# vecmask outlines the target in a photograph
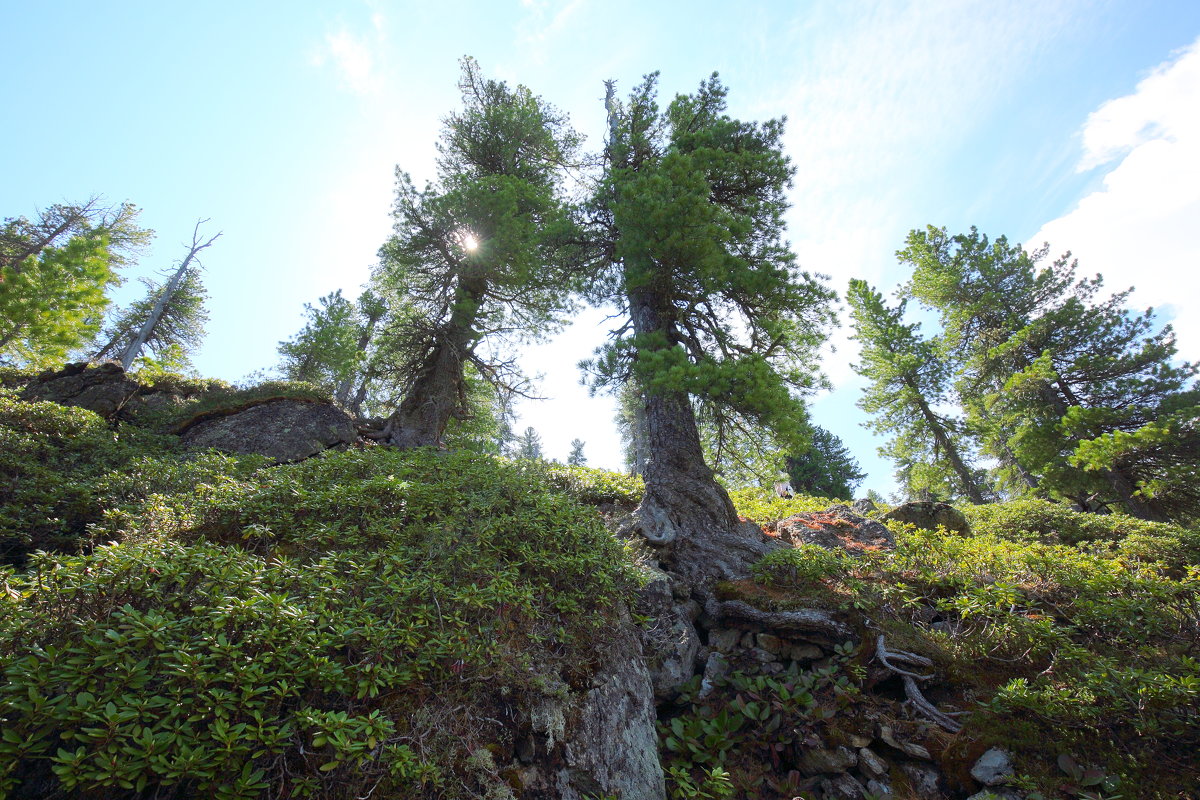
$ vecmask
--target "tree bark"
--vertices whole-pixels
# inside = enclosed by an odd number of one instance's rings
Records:
[[[474,340],[474,326],[480,304],[489,286],[484,278],[464,279],[458,286],[450,319],[437,334],[401,404],[391,416],[383,430],[386,443],[403,449],[441,446],[444,432],[450,419],[460,409],[464,378],[464,367]]]
[[[974,479],[958,452],[957,448],[942,424],[940,419],[934,414],[913,381],[905,381],[914,393],[920,410],[932,432],[940,448],[946,453],[946,457],[959,479],[968,498],[973,504],[980,505],[985,503],[983,496]]]
[[[1130,515],[1143,520],[1158,522],[1166,522],[1170,521],[1166,516],[1160,513],[1154,505],[1143,500],[1136,494],[1137,490],[1136,483],[1129,475],[1126,468],[1119,466],[1113,469],[1105,471],[1105,476],[1108,482]]]
[[[741,523],[728,495],[705,462],[693,409],[687,394],[681,391],[658,391],[644,387],[646,433],[649,453],[645,466],[645,494],[635,514],[634,525],[651,545],[655,546],[664,565],[676,573],[701,585],[716,579],[735,579],[749,576],[749,567],[774,547],[753,523]],[[652,291],[641,290],[630,293],[630,313],[635,334],[663,333],[670,343],[674,332],[669,318],[663,311],[667,304]]]

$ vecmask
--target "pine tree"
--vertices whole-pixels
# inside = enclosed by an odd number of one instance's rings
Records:
[[[568,465],[575,466],[582,466],[586,465],[588,460],[584,452],[585,442],[577,438],[572,440],[571,445],[571,450],[567,461]]]
[[[961,496],[976,504],[985,500],[977,472],[968,463],[961,422],[938,411],[947,401],[952,368],[936,341],[924,339],[919,332],[919,324],[903,323],[907,303],[902,300],[895,309],[888,307],[880,294],[860,279],[851,280],[847,296],[861,357],[854,371],[870,381],[857,405],[875,418],[868,425],[874,432],[892,437],[880,453],[898,463],[898,475],[909,496],[950,499]]]
[[[130,365],[153,363],[163,370],[184,371],[190,367],[190,357],[199,347],[203,340],[208,315],[205,305],[207,294],[198,273],[192,272],[182,279],[164,305],[158,323],[151,331],[141,350],[130,361]],[[143,278],[147,291],[145,297],[116,312],[100,337],[105,343],[94,352],[93,359],[115,358],[123,353],[131,351],[142,326],[168,291],[168,284]]]
[[[645,404],[643,394],[632,381],[626,381],[616,392],[618,410],[613,421],[617,428],[622,445],[625,468],[630,475],[644,475],[645,465],[649,457],[649,452],[645,421]]]
[[[518,388],[523,381],[509,356],[502,354],[504,343],[546,336],[559,328],[570,305],[569,256],[580,237],[558,193],[559,173],[577,147],[578,138],[568,127],[565,118],[526,89],[483,78],[475,61],[464,59],[462,75],[463,110],[449,116],[439,147],[438,182],[419,191],[404,172],[398,172],[394,236],[384,245],[374,284],[383,296],[405,297],[413,312],[387,332],[400,359],[392,365],[403,384],[404,397],[384,430],[390,444],[405,447],[438,445],[451,418],[466,412],[465,371],[470,364],[484,380],[501,389]]]
[[[1169,325],[1154,333],[1153,310],[1137,315],[1125,309],[1130,290],[1102,298],[1102,277],[1076,279],[1077,265],[1068,254],[1042,267],[1048,248],[1028,252],[1000,237],[993,241],[975,231],[954,236],[932,226],[923,232],[913,231],[899,257],[915,267],[909,290],[917,299],[939,312],[948,342],[964,365],[958,386],[971,419],[982,432],[990,454],[1009,466],[1009,487],[1036,484],[1039,492],[1071,499],[1085,507],[1117,506],[1142,519],[1168,519],[1172,502],[1135,455],[1139,449],[1115,446],[1140,430],[1153,440],[1155,428],[1168,417],[1184,442],[1200,412],[1191,383],[1197,372],[1195,364],[1174,365],[1175,341]]]
[[[650,75],[621,106],[608,89],[610,139],[606,154],[606,172],[593,204],[607,267],[592,289],[595,296],[620,304],[628,322],[590,366],[596,387],[618,387],[632,377],[643,390],[649,458],[645,468],[646,492],[636,517],[641,531],[676,568],[702,578],[739,571],[738,560],[755,550],[749,539],[737,536],[737,512],[705,461],[692,401],[711,406],[711,419],[719,429],[736,416],[771,429],[784,438],[803,439],[804,405],[796,395],[814,388],[820,380],[810,367],[831,317],[832,293],[806,273],[799,272],[782,236],[785,193],[794,170],[781,150],[782,120],[748,124],[726,116],[726,91],[714,75],[692,95],[680,95],[662,111],[656,103],[656,75]]]
[[[513,445],[512,454],[513,458],[530,459],[543,459],[543,450],[541,437],[533,427],[527,427],[524,432],[517,437]]]
[[[810,437],[811,445],[805,449],[787,456],[786,463],[789,482],[795,493],[829,498],[851,499],[856,488],[866,476],[840,438],[822,427],[813,425]]]
[[[0,363],[30,367],[59,366],[71,351],[81,348],[100,330],[105,310],[109,304],[106,291],[120,282],[119,269],[148,242],[153,233],[136,225],[138,209],[130,203],[108,208],[95,197],[80,205],[52,205],[32,221],[24,217],[9,218],[0,223]]]

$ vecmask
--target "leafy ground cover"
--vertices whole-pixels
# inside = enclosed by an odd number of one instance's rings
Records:
[[[941,674],[940,699],[970,711],[961,734],[941,736],[934,749],[947,775],[961,775],[983,748],[995,745],[1017,753],[1019,784],[1035,797],[1180,798],[1200,787],[1200,765],[1190,755],[1200,750],[1200,536],[1196,531],[1122,517],[1087,515],[1045,502],[1026,501],[969,509],[976,530],[966,536],[893,524],[896,550],[843,554],[806,546],[774,553],[757,566],[757,589],[735,587],[760,605],[792,606],[819,605],[852,611],[861,621],[864,640],[884,632],[889,642],[932,658]],[[1095,780],[1086,788],[1064,764],[1075,764]]]
[[[245,462],[189,461],[167,449],[121,459],[142,501],[102,515],[98,524],[112,541],[78,555],[39,552],[24,571],[6,574],[0,602],[0,795],[35,797],[80,793],[90,796],[260,797],[358,797],[377,790],[381,796],[478,797],[495,790],[504,778],[480,766],[512,759],[513,733],[500,723],[529,694],[586,684],[617,601],[631,586],[623,551],[593,511],[573,501],[538,472],[486,456],[366,448],[270,469]],[[82,411],[25,408],[51,417],[37,435],[50,442],[54,431],[97,464],[107,458],[96,449],[115,435]],[[156,458],[154,475],[128,467],[139,459]],[[174,478],[161,473],[177,457]]]

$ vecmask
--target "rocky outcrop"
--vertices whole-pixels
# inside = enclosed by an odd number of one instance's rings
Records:
[[[639,591],[635,610],[650,621],[641,631],[642,646],[652,683],[655,700],[659,703],[672,699],[677,695],[679,686],[693,676],[701,640],[694,624],[701,611],[699,605],[689,597],[687,588],[663,572],[655,569],[655,577]]]
[[[970,534],[970,526],[965,514],[948,504],[936,502],[909,502],[897,507],[880,518],[885,521],[895,521],[911,524],[921,529],[935,530],[940,526],[948,530],[963,534]]]
[[[529,800],[584,800],[591,797],[616,796],[628,800],[664,800],[666,794],[664,776],[659,760],[653,685],[639,639],[627,615],[613,632],[603,663],[593,676],[590,688],[581,693],[570,691],[565,684],[550,685],[529,711],[530,733],[518,744],[516,773],[522,788],[518,795]]]
[[[85,362],[70,364],[61,369],[43,372],[27,385],[19,396],[25,401],[48,401],[62,405],[88,409],[108,420],[114,420],[142,388],[140,384],[128,377],[119,363],[105,362],[92,366]]]
[[[886,526],[878,522],[864,518],[845,506],[835,505],[824,512],[799,514],[779,522],[775,529],[781,539],[794,545],[803,544],[814,544],[829,549],[841,549],[853,552],[865,550],[892,549],[895,545],[894,538]]]
[[[358,439],[354,420],[332,404],[291,399],[278,399],[230,413],[204,418],[190,424],[180,435],[184,445],[193,449],[211,448],[230,454],[257,454],[266,456],[277,463],[300,461],[333,447],[349,445]]]
[[[854,501],[850,509],[860,515],[865,516],[869,513],[876,511],[877,507],[873,500],[869,498],[861,498]]]

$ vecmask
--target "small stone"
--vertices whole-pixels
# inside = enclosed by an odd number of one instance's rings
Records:
[[[852,504],[851,509],[857,514],[861,516],[865,516],[869,513],[877,510],[876,504],[868,498],[860,498]]]
[[[820,784],[824,798],[835,798],[839,800],[862,800],[866,791],[862,784],[850,775],[844,774],[834,776],[821,779]]]
[[[859,758],[859,767],[865,777],[875,779],[880,779],[888,776],[889,764],[867,747],[863,747],[858,750]]]
[[[756,647],[756,634],[750,630],[742,634],[740,642],[740,646],[745,649],[752,649]]]
[[[709,646],[715,650],[727,654],[733,651],[738,645],[742,632],[735,629],[715,629],[709,633]]]
[[[760,672],[765,675],[778,675],[784,672],[785,666],[778,662],[763,663],[760,668]]]
[[[812,775],[824,773],[843,773],[857,763],[858,757],[854,752],[845,747],[839,747],[833,750],[822,748],[807,749],[803,752],[797,765],[801,772],[807,775]]]
[[[927,760],[933,760],[927,749],[917,744],[897,739],[889,726],[881,724],[877,726],[877,734],[880,739],[890,746],[912,757]]]
[[[810,662],[824,657],[824,651],[818,646],[811,644],[789,644],[781,653],[785,658],[799,662]]]
[[[892,796],[891,788],[889,784],[872,779],[868,781],[866,787],[868,792],[879,800],[889,800]]]
[[[922,800],[939,800],[942,796],[939,787],[940,777],[938,772],[931,768],[913,764],[900,764],[900,768],[908,778],[916,797]]]
[[[1009,754],[998,748],[992,748],[985,752],[976,762],[971,770],[971,774],[974,779],[986,786],[995,786],[1004,783],[1014,775],[1014,768]]]
[[[713,652],[709,657],[705,667],[700,689],[696,696],[702,700],[710,695],[716,688],[716,683],[729,672],[730,666],[724,655],[718,652]]]
[[[849,745],[855,749],[866,748],[874,741],[873,737],[857,734],[853,734],[848,737]]]
[[[751,658],[761,663],[769,663],[777,661],[778,657],[776,654],[759,647],[750,649],[749,654]]]
[[[779,654],[783,653],[788,644],[780,637],[767,633],[759,633],[756,638],[758,647],[774,654]]]

